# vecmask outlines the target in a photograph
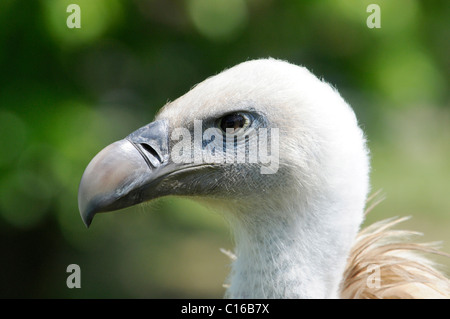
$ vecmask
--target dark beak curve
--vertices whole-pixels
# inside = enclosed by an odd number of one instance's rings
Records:
[[[96,213],[116,210],[140,203],[146,200],[142,194],[142,190],[154,179],[158,172],[169,163],[168,138],[168,121],[159,120],[151,123],[137,130],[127,137],[108,146],[98,153],[87,166],[81,180],[78,195],[78,203],[81,216],[83,221],[88,228],[93,218]]]

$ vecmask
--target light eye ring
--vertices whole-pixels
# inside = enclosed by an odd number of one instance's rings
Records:
[[[234,112],[226,115],[222,117],[218,120],[218,125],[222,132],[226,134],[236,134],[240,131],[244,130],[251,125],[251,118],[246,114],[242,112]],[[227,128],[228,130],[230,132],[227,132]]]

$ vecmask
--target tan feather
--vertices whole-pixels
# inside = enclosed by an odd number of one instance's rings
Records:
[[[359,233],[351,252],[341,286],[341,297],[345,299],[386,299],[391,298],[414,299],[437,298],[450,298],[450,282],[443,273],[439,271],[430,259],[424,257],[427,253],[450,257],[450,255],[440,251],[435,243],[416,243],[408,241],[411,237],[420,234],[412,231],[396,230],[391,228],[410,218],[404,217],[402,218],[392,218],[375,223],[365,228]],[[377,200],[374,204],[368,206],[366,214],[374,208],[381,200]],[[374,200],[379,193],[369,199]]]

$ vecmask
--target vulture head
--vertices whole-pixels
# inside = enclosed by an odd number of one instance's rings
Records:
[[[168,195],[189,197],[213,207],[228,221],[235,237],[237,258],[232,265],[226,296],[236,298],[315,298],[338,297],[341,282],[350,250],[360,227],[369,186],[369,162],[365,139],[352,109],[332,86],[317,78],[305,68],[275,59],[261,59],[244,62],[207,79],[176,100],[165,105],[152,122],[100,151],[87,166],[80,183],[78,201],[82,219],[88,227],[96,213],[116,210]]]

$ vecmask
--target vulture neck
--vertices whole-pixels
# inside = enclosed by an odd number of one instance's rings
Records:
[[[342,216],[349,216],[347,213],[342,215],[343,205],[336,204],[320,205],[316,203],[309,205],[294,205],[288,208],[274,207],[267,206],[257,211],[250,209],[244,213],[234,214],[230,221],[231,226],[234,232],[236,247],[235,251],[237,258],[233,263],[229,279],[230,285],[226,293],[226,297],[233,298],[338,298],[340,284],[346,264],[348,255],[362,219],[362,212],[357,212],[352,216],[361,216],[347,221]]]

